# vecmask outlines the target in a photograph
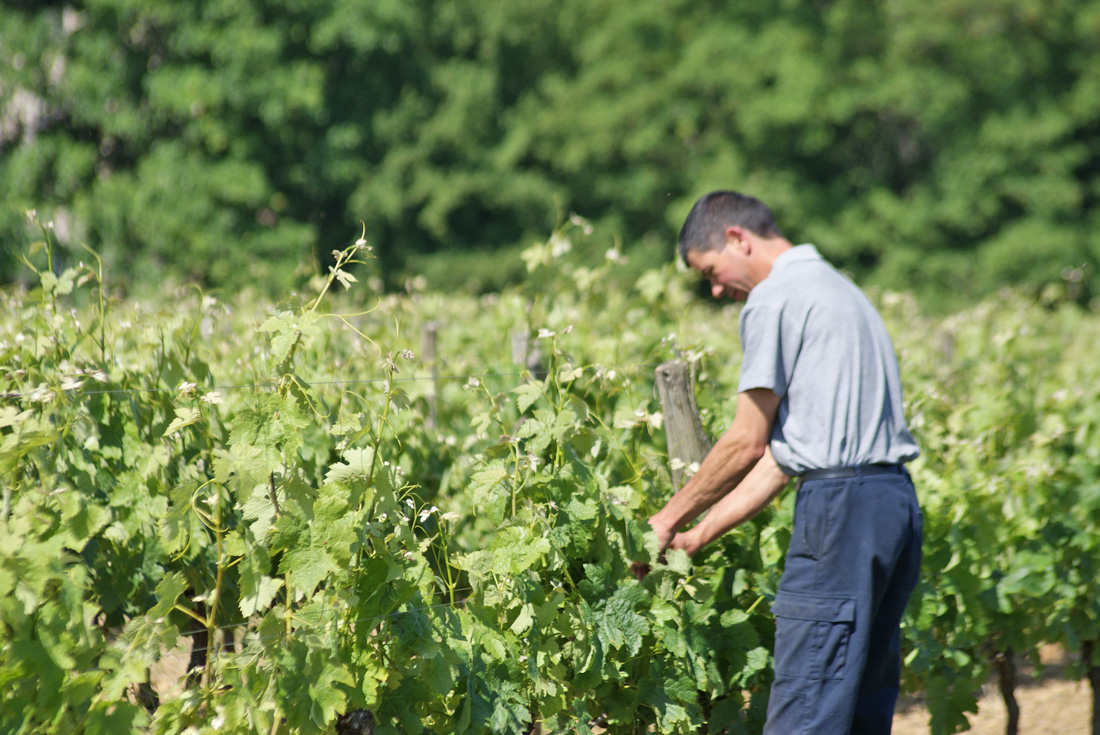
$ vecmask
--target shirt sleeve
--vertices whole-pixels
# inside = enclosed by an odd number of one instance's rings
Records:
[[[769,389],[781,398],[787,393],[798,346],[784,345],[784,335],[782,313],[780,309],[767,305],[744,307],[739,322],[739,332],[743,355],[739,379],[738,392],[761,388]]]

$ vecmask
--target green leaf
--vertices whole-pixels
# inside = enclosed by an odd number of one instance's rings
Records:
[[[241,557],[240,566],[240,589],[238,603],[241,614],[246,618],[265,610],[269,607],[283,584],[283,580],[270,577],[271,562],[266,549],[261,546],[254,546],[249,553]]]
[[[634,582],[620,586],[606,603],[598,618],[597,635],[607,649],[616,649],[626,647],[632,655],[636,655],[640,650],[643,638],[649,631],[648,622],[634,609],[647,596],[644,588]]]
[[[177,408],[175,411],[176,416],[162,434],[166,437],[174,434],[184,427],[201,422],[201,411],[196,408]]]
[[[56,274],[47,270],[45,270],[40,273],[40,280],[43,294],[49,296],[53,294],[57,291],[58,281]]]
[[[58,503],[62,513],[62,526],[71,546],[76,549],[82,549],[88,541],[112,521],[113,517],[112,510],[73,491],[59,494]]]
[[[355,680],[344,664],[333,662],[326,662],[323,668],[309,685],[308,692],[311,701],[310,710],[312,723],[320,728],[326,728],[332,725],[339,714],[343,714],[346,707],[346,697],[343,690],[335,685],[340,684],[349,689],[355,685]]]
[[[107,702],[96,702],[88,713],[86,731],[87,735],[116,735],[120,733],[144,731],[149,723],[149,714],[144,708],[137,704],[125,701],[109,701]]]
[[[296,600],[311,594],[326,578],[340,570],[335,561],[325,550],[315,547],[294,548],[285,554],[280,564],[280,572],[289,575],[289,580]]]
[[[289,311],[281,311],[269,317],[261,326],[259,330],[270,334],[273,361],[276,366],[284,366],[291,356],[300,339],[304,336],[316,335],[319,331],[317,323],[320,317],[312,312],[297,315]]]
[[[455,556],[452,563],[459,568],[469,572],[472,577],[484,579],[494,576],[506,576],[519,574],[537,564],[549,553],[551,547],[547,539],[536,535],[531,529],[518,527],[507,527],[496,534],[489,549],[481,550]]]
[[[53,603],[47,603],[39,609],[39,624],[35,627],[39,643],[54,664],[61,670],[69,670],[74,668],[77,664],[75,659],[68,650],[69,644],[64,613],[59,606]]]
[[[75,279],[77,272],[75,268],[66,268],[57,279],[55,289],[55,293],[59,295],[67,295],[71,293],[73,289]]]
[[[349,289],[352,283],[356,283],[357,279],[350,273],[342,269],[334,269],[333,271],[336,278],[345,289]]]
[[[529,603],[525,603],[520,608],[519,614],[509,627],[510,630],[517,635],[521,635],[533,627],[535,608]]]
[[[245,502],[241,508],[243,518],[247,521],[251,521],[249,528],[254,538],[263,543],[267,541],[268,532],[274,527],[276,520],[276,513],[275,506],[267,487],[262,485],[255,488],[254,494]]]
[[[692,557],[684,551],[680,549],[672,549],[666,553],[667,566],[669,570],[677,574],[686,576],[690,573],[692,566]]]
[[[325,478],[325,483],[346,483],[356,480],[364,480],[369,478],[374,460],[375,452],[373,447],[347,449],[342,456],[344,462],[335,463],[330,466]]]
[[[495,681],[492,702],[492,712],[489,723],[491,732],[502,735],[525,732],[532,719],[530,711],[525,705],[523,696],[517,684],[511,681]]]
[[[539,398],[543,397],[542,384],[534,381],[528,381],[520,385],[511,391],[517,395],[517,408],[521,414],[525,413]]]
[[[495,536],[490,548],[493,556],[492,567],[495,573],[503,575],[514,575],[524,571],[538,563],[551,549],[549,542],[545,537],[537,536],[531,528],[510,527],[502,530]]]
[[[33,416],[33,411],[29,410],[19,411],[14,405],[8,405],[4,406],[0,406],[0,428],[5,428],[19,424]]]
[[[508,478],[508,471],[502,461],[496,461],[474,473],[467,488],[470,494],[474,508],[479,512],[484,514],[491,523],[498,524],[504,520],[506,501],[509,496],[507,489],[500,486],[501,482]]]
[[[46,445],[56,441],[57,431],[45,421],[37,417],[24,418],[24,414],[17,414],[13,421],[19,421],[19,431],[5,435],[0,442],[0,473],[9,478],[14,475],[21,459],[29,454],[38,447]]]
[[[172,572],[165,575],[156,586],[156,603],[147,614],[151,618],[156,619],[165,617],[175,606],[179,598],[186,591],[188,584],[183,574],[179,572]]]
[[[747,655],[745,667],[742,672],[743,680],[747,680],[751,676],[759,672],[763,671],[771,666],[771,654],[768,649],[762,647],[758,647],[748,651]]]
[[[175,487],[169,492],[169,505],[167,510],[157,523],[160,537],[166,551],[177,555],[190,545],[194,553],[206,546],[207,530],[191,505],[192,497],[197,488],[197,482],[191,480]]]

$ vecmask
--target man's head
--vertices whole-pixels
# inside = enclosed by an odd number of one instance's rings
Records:
[[[732,191],[714,191],[698,199],[686,218],[679,235],[679,253],[687,264],[687,253],[692,250],[720,250],[726,246],[726,231],[729,226],[739,226],[763,238],[781,237],[770,209],[758,199]]]
[[[771,210],[758,199],[730,191],[717,191],[705,195],[696,202],[685,221],[679,236],[679,252],[685,263],[699,272],[711,282],[714,297],[726,296],[740,300],[746,298],[749,290],[766,277],[776,256],[790,245],[778,231]]]

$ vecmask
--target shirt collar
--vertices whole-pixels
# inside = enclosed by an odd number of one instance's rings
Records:
[[[813,244],[806,243],[795,246],[780,254],[773,263],[772,271],[796,263],[803,262],[824,260]]]

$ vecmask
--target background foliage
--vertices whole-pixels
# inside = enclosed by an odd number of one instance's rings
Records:
[[[723,2],[572,0],[487,0],[476,7],[440,0],[178,0],[153,4],[128,0],[8,4],[0,6],[0,279],[13,279],[15,244],[24,241],[24,209],[37,208],[56,223],[63,259],[78,260],[79,242],[101,251],[116,275],[150,284],[166,273],[220,287],[252,284],[282,294],[302,261],[324,263],[349,226],[362,219],[390,286],[421,272],[437,285],[496,288],[522,270],[516,253],[574,210],[590,219],[608,240],[618,236],[640,264],[666,261],[678,225],[695,197],[714,188],[746,189],[772,204],[791,239],[816,241],[827,255],[868,283],[916,289],[930,304],[972,299],[1007,283],[1044,284],[1067,280],[1082,301],[1097,293],[1100,108],[1100,1],[958,0]]]

